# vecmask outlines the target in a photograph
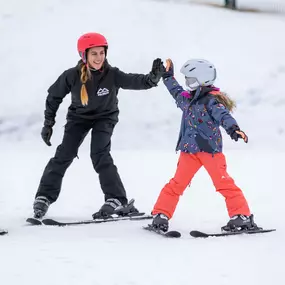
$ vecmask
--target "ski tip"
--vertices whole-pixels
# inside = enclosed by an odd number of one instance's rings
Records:
[[[190,234],[191,236],[196,238],[197,237],[202,237],[207,238],[209,235],[200,231],[194,230],[195,231],[190,231]]]
[[[39,219],[33,218],[28,218],[27,217],[26,222],[32,225],[42,225],[42,223]]]
[[[155,228],[150,224],[146,226],[143,226],[143,230],[144,229],[157,234],[163,236],[167,238],[179,238],[181,237],[181,233],[177,231],[172,231],[164,232],[161,230]]]
[[[65,224],[58,222],[52,219],[45,219],[41,222],[45,225],[52,226],[65,226]]]
[[[168,231],[170,232],[166,232],[165,235],[166,236],[174,238],[180,238],[181,237],[181,233],[177,231]]]

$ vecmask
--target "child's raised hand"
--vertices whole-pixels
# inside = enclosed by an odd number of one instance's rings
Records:
[[[167,59],[166,62],[166,71],[163,75],[163,77],[164,79],[168,77],[173,77],[174,75],[174,68],[173,63],[171,59]]]
[[[168,72],[171,66],[173,66],[172,60],[171,59],[167,59],[166,62],[166,71]]]

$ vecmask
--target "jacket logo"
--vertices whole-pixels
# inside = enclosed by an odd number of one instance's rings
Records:
[[[98,96],[104,96],[109,94],[109,90],[106,88],[100,88],[97,93]]]

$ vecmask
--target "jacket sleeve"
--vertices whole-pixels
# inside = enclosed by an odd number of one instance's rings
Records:
[[[48,91],[48,95],[46,99],[44,116],[45,114],[45,119],[49,121],[55,121],[56,113],[65,96],[71,91],[72,80],[72,76],[74,72],[74,69],[70,69],[65,71],[64,71],[53,84],[49,87]]]
[[[165,85],[169,92],[175,100],[178,108],[179,108],[182,110],[183,110],[189,106],[189,100],[185,97],[181,95],[183,94],[181,93],[186,92],[180,84],[179,86],[179,84],[174,77],[168,77],[163,80],[163,81]]]
[[[228,134],[229,129],[234,125],[238,126],[238,125],[235,119],[231,116],[229,111],[224,105],[217,101],[217,99],[213,98],[214,99],[210,99],[207,109],[209,113],[219,125],[221,125],[227,132]]]
[[[125,73],[118,69],[119,68],[114,68],[115,70],[115,83],[118,88],[133,90],[140,90],[149,89],[158,85],[152,81],[151,78],[151,74],[145,74],[147,75],[142,74],[130,73]]]

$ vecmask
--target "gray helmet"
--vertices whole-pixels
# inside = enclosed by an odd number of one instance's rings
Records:
[[[210,62],[206,60],[200,59],[191,59],[193,60],[188,60],[182,67],[180,71],[181,71],[181,73],[185,75],[186,83],[190,90],[192,91],[196,90],[199,86],[209,86],[213,84],[216,78],[216,69],[214,65]]]

